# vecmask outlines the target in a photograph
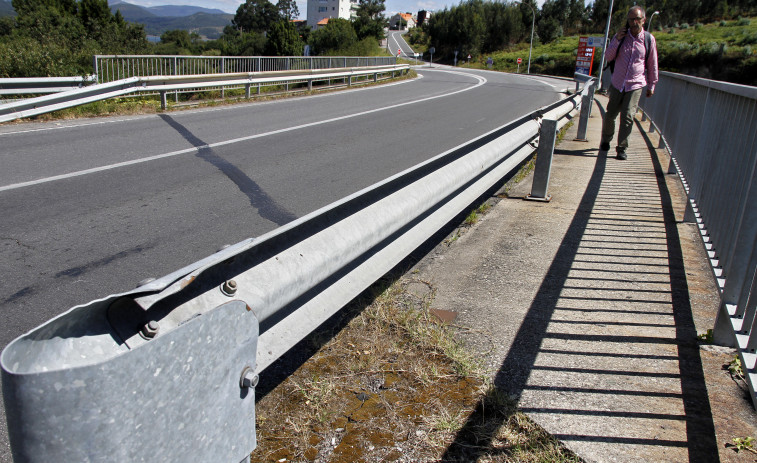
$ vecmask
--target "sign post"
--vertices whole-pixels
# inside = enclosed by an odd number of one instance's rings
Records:
[[[430,64],[433,63],[433,55],[435,51],[435,47],[432,47],[428,50],[430,54]]]

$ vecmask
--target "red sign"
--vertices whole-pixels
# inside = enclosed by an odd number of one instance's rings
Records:
[[[401,53],[401,49],[398,49],[397,54],[398,58],[399,57]]]
[[[517,58],[517,64],[521,64],[522,62],[522,58]]]
[[[576,71],[587,75],[591,75],[593,66],[594,48],[589,46],[589,37],[580,37],[576,61]]]

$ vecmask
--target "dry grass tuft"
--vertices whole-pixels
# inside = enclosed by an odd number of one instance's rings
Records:
[[[429,310],[435,292],[427,283],[406,279],[388,285],[376,284],[370,305],[356,303],[344,310],[358,312],[345,328],[338,332],[293,374],[257,403],[258,448],[251,454],[254,462],[310,461],[317,462],[368,462],[389,461],[412,462],[451,461],[579,461],[524,415],[517,412],[513,402],[489,385],[478,362],[469,355],[454,334],[454,328],[443,324]],[[407,290],[409,284],[429,288],[423,296]]]

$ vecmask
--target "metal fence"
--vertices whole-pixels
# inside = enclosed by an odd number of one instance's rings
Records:
[[[297,70],[311,70],[384,65],[396,65],[396,57],[255,57],[217,56],[149,55],[95,55],[93,59],[94,72],[98,83],[104,83],[132,77],[211,74]]]
[[[17,463],[29,461],[241,461],[255,448],[255,389],[258,374],[392,268],[504,177],[518,168],[534,151],[532,141],[548,142],[581,102],[581,95],[573,95],[514,121],[264,235],[243,241],[127,293],[112,295],[72,309],[11,342],[0,355],[3,389],[12,452]]]
[[[64,92],[0,104],[0,123],[21,118],[28,117],[105,99],[133,95],[161,94],[161,107],[167,109],[167,92],[199,92],[217,89],[221,90],[238,88],[245,90],[245,98],[250,98],[255,86],[255,93],[259,96],[263,87],[282,86],[282,92],[313,90],[313,82],[328,82],[329,87],[334,79],[344,86],[350,86],[355,82],[378,82],[379,78],[393,78],[396,73],[406,73],[409,69],[409,65],[398,65],[319,70],[295,70],[248,73],[205,74],[181,76],[157,76],[133,77],[107,83],[97,84]]]
[[[725,83],[662,71],[654,98],[642,99],[642,109],[652,121],[651,129],[657,128],[661,135],[660,147],[666,146],[671,154],[669,173],[678,173],[687,192],[688,200],[685,220],[697,222],[721,292],[721,303],[714,331],[715,343],[737,347],[754,404],[757,408],[757,374],[755,370],[757,359],[757,271],[757,87]]]

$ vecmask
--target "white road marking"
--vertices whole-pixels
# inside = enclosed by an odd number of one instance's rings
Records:
[[[450,96],[472,90],[485,84],[487,81],[484,77],[473,74],[457,71],[440,71],[471,77],[479,81],[475,85],[449,93],[438,95],[379,108],[359,112],[352,114],[286,128],[263,133],[204,145],[123,162],[59,175],[42,178],[35,180],[0,186],[0,192],[81,176],[104,171],[152,161],[184,154],[196,152],[202,149],[217,147],[265,137],[352,118],[415,104],[422,102]]]

